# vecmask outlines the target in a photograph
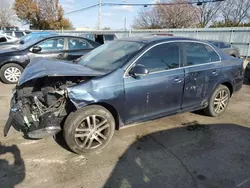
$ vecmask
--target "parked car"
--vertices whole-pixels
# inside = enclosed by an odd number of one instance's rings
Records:
[[[5,48],[0,50],[0,77],[3,82],[8,84],[13,83],[17,83],[18,80],[23,70],[29,63],[31,58],[40,57],[45,57],[55,59],[66,60],[71,61],[76,59],[87,53],[98,46],[99,44],[90,40],[80,37],[67,36],[63,36],[57,35],[58,36],[43,37],[37,38],[30,41],[22,45],[20,45],[10,48]]]
[[[84,34],[80,36],[87,38],[91,40],[99,43],[102,44],[115,40],[117,40],[117,38],[115,34]]]
[[[146,121],[164,116],[202,109],[209,115],[215,117],[221,115],[226,109],[233,93],[241,89],[243,81],[243,63],[241,59],[232,58],[217,48],[205,42],[181,37],[149,37],[145,38],[130,38],[107,43],[95,49],[74,63],[41,59],[34,59],[24,71],[14,91],[9,119],[5,126],[4,135],[6,136],[11,125],[23,132],[26,137],[39,138],[58,133],[62,128],[64,137],[69,147],[76,153],[90,153],[99,151],[105,148],[111,140],[114,134],[114,130],[135,122]]]
[[[24,36],[30,33],[32,31],[18,31],[20,30],[14,31],[10,30],[7,30],[3,32],[5,33],[5,34],[9,36],[15,37],[19,39]]]
[[[238,48],[233,45],[230,45],[232,44],[226,42],[213,40],[209,40],[208,42],[223,50],[225,52],[231,56],[236,57],[240,57],[240,53]]]
[[[8,36],[5,34],[0,34],[0,45],[4,45],[9,44],[16,43],[20,40],[19,39],[14,37]]]
[[[246,67],[245,69],[245,73],[244,74],[245,78],[247,78],[250,83],[250,62],[249,62]]]

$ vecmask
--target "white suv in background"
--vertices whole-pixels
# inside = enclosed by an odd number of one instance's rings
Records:
[[[18,38],[6,35],[7,34],[0,34],[0,45],[12,43],[18,42],[20,40]]]

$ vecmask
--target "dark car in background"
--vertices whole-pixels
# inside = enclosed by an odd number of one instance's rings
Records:
[[[193,39],[178,37],[149,37],[145,38],[131,38],[107,43],[95,49],[73,63],[58,60],[34,59],[25,69],[14,91],[9,119],[5,125],[4,134],[6,136],[11,125],[18,130],[22,131],[27,137],[38,138],[56,134],[63,129],[63,135],[69,147],[76,153],[89,153],[101,151],[111,141],[115,129],[136,122],[145,121],[174,114],[202,109],[209,115],[215,117],[221,115],[226,109],[233,93],[241,89],[243,81],[243,63],[241,59],[231,57],[208,43]]]
[[[19,39],[24,36],[25,36],[30,33],[32,32],[30,31],[24,31],[16,30],[18,31],[14,30],[16,31],[8,30],[7,30],[3,32],[5,33],[5,34],[9,36],[15,37]]]
[[[117,40],[117,38],[115,34],[82,34],[84,35],[79,35],[81,36],[89,39],[93,41],[97,42],[101,44],[104,44],[111,41],[116,40]]]
[[[19,41],[19,39],[15,37],[9,36],[5,34],[0,34],[0,46],[11,44],[20,42]]]
[[[238,48],[231,44],[226,42],[214,40],[210,40],[206,41],[208,42],[223,50],[225,52],[231,56],[236,57],[240,57],[240,53]]]
[[[81,37],[67,36],[56,35],[56,36],[43,37],[36,38],[29,41],[22,45],[19,45],[12,47],[0,49],[0,76],[1,80],[5,83],[17,83],[18,80],[23,70],[28,64],[32,58],[39,57],[45,57],[55,59],[66,60],[71,61],[76,59],[87,53],[98,46],[99,44],[90,40]]]
[[[245,69],[244,76],[244,77],[248,79],[249,83],[250,81],[250,62],[249,62],[246,67]]]

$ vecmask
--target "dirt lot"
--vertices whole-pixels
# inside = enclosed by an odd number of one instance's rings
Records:
[[[2,134],[2,130],[8,115],[10,94],[13,86],[0,84],[0,155],[0,188],[11,187],[45,187],[61,188],[66,187],[90,187],[94,188],[103,187],[157,187],[192,188],[196,187],[203,188],[223,187],[228,188],[232,187],[249,188],[250,184],[250,95],[250,84],[245,84],[240,92],[236,93],[231,100],[227,111],[222,117],[216,118],[208,117],[198,113],[186,113],[149,122],[117,131],[112,142],[104,152],[91,156],[80,156],[69,152],[62,139],[58,138],[57,142],[52,138],[37,140],[24,140],[21,134],[12,129],[8,137],[4,138]]]

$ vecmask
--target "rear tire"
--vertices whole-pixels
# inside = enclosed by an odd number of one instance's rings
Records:
[[[213,117],[217,117],[224,113],[229,103],[230,97],[231,96],[229,88],[223,85],[219,85],[215,90],[212,95],[209,102],[208,106],[204,109],[204,112],[208,115]]]
[[[9,64],[5,64],[1,69],[0,72],[0,76],[2,81],[7,84],[16,84],[18,81],[24,69],[20,65],[13,63],[7,63]]]
[[[97,105],[92,105],[83,108],[71,113],[67,118],[64,124],[63,131],[64,138],[66,142],[70,149],[76,153],[81,154],[90,154],[102,151],[110,142],[114,134],[115,126],[115,122],[114,118],[110,112],[105,108],[101,106]]]

